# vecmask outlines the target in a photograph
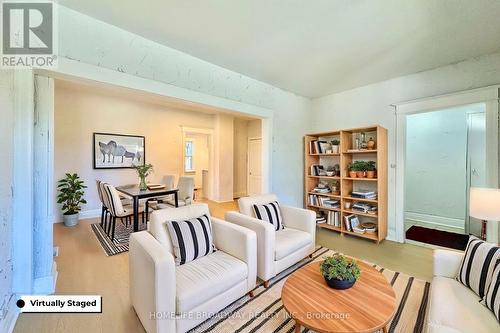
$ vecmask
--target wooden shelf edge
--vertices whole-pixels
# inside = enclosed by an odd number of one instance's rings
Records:
[[[366,149],[368,150],[351,151],[349,151],[341,152],[344,154],[364,154],[373,153],[377,153],[377,149],[370,150]]]
[[[309,153],[309,156],[339,156],[342,154],[338,153],[323,153],[317,154]]]
[[[362,233],[364,234],[352,232],[346,230],[342,230],[342,233],[356,236],[361,238],[370,239],[379,242],[378,233],[379,232],[371,234],[367,233]]]
[[[308,194],[315,195],[323,196],[339,199],[343,198],[342,197],[341,195],[337,195],[329,193],[322,193],[312,192],[308,192]]]
[[[335,231],[342,232],[342,228],[341,227],[337,227],[330,225],[326,223],[320,223],[322,224],[317,224],[318,227],[326,229]]]
[[[330,179],[337,180],[341,180],[341,177],[335,176],[318,176],[308,175],[308,177],[313,178],[321,178]]]
[[[320,206],[313,205],[307,204],[307,208],[308,207],[314,208],[327,210],[331,211],[342,212],[341,208],[331,208]]]
[[[363,177],[365,178],[357,178],[359,177],[354,178],[346,177],[342,177],[342,180],[346,180],[361,181],[374,181],[374,182],[378,181],[378,178],[369,178]]]
[[[378,200],[376,199],[368,199],[358,198],[350,196],[342,196],[342,199],[345,199],[355,201],[365,202],[374,203],[378,203]]]
[[[358,215],[378,219],[378,214],[371,214],[359,212],[354,211],[345,209],[342,209],[342,212],[345,213],[356,215]]]

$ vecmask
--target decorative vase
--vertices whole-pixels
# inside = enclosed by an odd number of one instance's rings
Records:
[[[374,142],[373,138],[370,137],[369,141],[367,143],[367,147],[369,150],[373,150],[375,147],[375,140]]]
[[[346,280],[330,279],[330,280],[325,277],[325,280],[327,284],[330,288],[342,290],[351,288],[354,284],[357,281],[355,280],[350,281]]]
[[[367,178],[375,178],[375,171],[367,171],[366,174]]]
[[[79,220],[79,213],[74,213],[76,214],[63,214],[63,219],[64,225],[68,227],[72,227],[77,225]]]
[[[141,191],[147,190],[147,186],[146,179],[145,177],[140,177],[140,181],[139,188]]]
[[[356,178],[357,172],[355,171],[349,171],[349,177],[352,178]]]

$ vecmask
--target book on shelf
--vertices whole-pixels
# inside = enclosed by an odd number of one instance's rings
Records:
[[[340,212],[330,211],[327,215],[327,224],[331,225],[335,227],[339,227],[340,229]]]
[[[326,174],[326,172],[323,165],[319,165],[315,164],[310,166],[310,172],[311,176],[325,176]]]
[[[310,154],[324,154],[325,152],[331,148],[331,146],[327,141],[321,140],[312,140],[314,141],[310,141],[309,146]]]
[[[335,209],[336,208],[340,208],[340,201],[338,200],[323,196],[319,195],[311,194],[308,195],[309,205],[322,207]]]
[[[358,216],[354,214],[352,214],[344,217],[344,221],[346,229],[347,230],[351,232],[355,232],[355,229],[359,229],[360,223]]]

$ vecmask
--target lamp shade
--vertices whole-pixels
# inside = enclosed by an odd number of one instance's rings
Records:
[[[470,203],[469,214],[470,216],[481,220],[485,220],[500,221],[500,189],[484,188],[470,188],[470,196],[469,205]]]

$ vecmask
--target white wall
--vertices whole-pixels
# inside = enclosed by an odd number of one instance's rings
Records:
[[[184,174],[183,147],[183,137],[182,126],[200,128],[215,128],[214,115],[173,109],[128,98],[122,93],[113,94],[109,91],[68,83],[56,81],[55,98],[55,182],[63,177],[66,172],[77,172],[87,184],[86,197],[88,203],[81,208],[83,217],[93,215],[100,207],[94,180],[99,179],[117,185],[138,183],[138,177],[133,169],[105,170],[94,170],[92,163],[92,133],[97,132],[140,135],[146,136],[146,161],[154,165],[154,174],[147,178],[149,182],[160,182],[163,176],[169,174],[180,175]],[[54,212],[54,217],[60,217],[60,208],[56,205]]]
[[[0,159],[3,163],[0,163],[0,259],[0,314],[8,307],[8,302],[12,294],[12,264],[11,260],[12,242],[12,190],[13,172],[12,168],[13,154],[13,129],[14,125],[13,100],[13,88],[12,84],[13,78],[13,71],[9,70],[1,70],[0,77],[0,108],[2,115],[2,121],[0,121]],[[3,324],[0,320],[0,330]]]
[[[302,138],[305,133],[309,132],[310,100],[215,65],[151,41],[108,24],[104,23],[61,6],[59,13],[59,49],[60,57],[110,69],[192,90],[232,100],[273,110],[274,114],[272,121],[273,137],[271,141],[271,188],[284,203],[302,205],[303,170]]]
[[[396,121],[393,108],[389,105],[410,100],[460,91],[492,85],[500,83],[500,53],[480,57],[443,67],[381,82],[316,99],[312,103],[313,131],[320,131],[338,128],[347,128],[367,125],[378,124],[387,128],[389,133],[389,164],[395,163],[395,132]],[[395,224],[395,168],[389,168],[389,238],[394,238]]]
[[[405,204],[406,212],[415,213],[460,220],[464,228],[466,209],[467,141],[467,109],[450,109],[440,111],[416,114],[407,116],[406,168],[405,175],[406,197]]]

